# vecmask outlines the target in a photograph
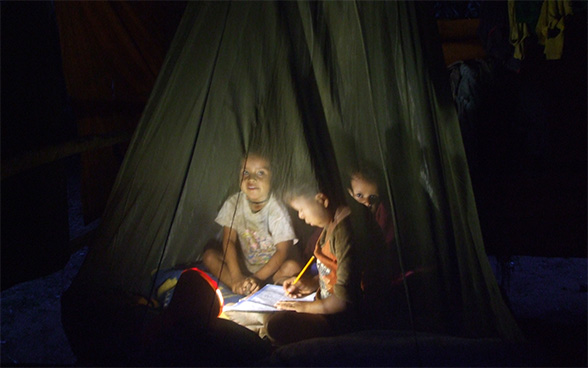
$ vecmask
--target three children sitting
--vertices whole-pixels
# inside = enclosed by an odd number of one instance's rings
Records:
[[[322,229],[313,249],[319,274],[307,273],[300,278],[296,277],[302,268],[295,246],[297,240],[287,208],[271,191],[272,170],[268,159],[257,153],[250,153],[241,161],[240,180],[240,191],[226,199],[215,221],[223,227],[223,244],[207,248],[203,255],[203,263],[207,270],[237,294],[246,295],[256,292],[266,283],[282,284],[286,295],[298,297],[317,291],[317,298],[311,302],[294,301],[280,302],[275,306],[282,311],[263,316],[265,333],[273,343],[279,345],[314,337],[335,335],[374,326],[383,327],[388,319],[386,315],[390,310],[387,290],[391,265],[391,250],[374,215],[383,213],[382,207],[372,200],[378,196],[377,187],[370,187],[368,175],[356,172],[351,176],[349,192],[364,207],[356,204],[353,210],[343,200],[339,200],[326,189],[320,189],[314,178],[291,185],[282,198],[308,225]]]

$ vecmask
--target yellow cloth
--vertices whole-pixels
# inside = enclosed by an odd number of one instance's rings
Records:
[[[169,279],[168,279],[158,288],[157,293],[157,297],[159,298],[166,292],[170,290],[176,286],[179,279],[175,278],[171,278]]]
[[[564,42],[564,22],[565,16],[574,14],[573,12],[570,0],[544,0],[536,28],[539,43],[545,46],[544,52],[546,59],[551,60],[560,59],[562,55]],[[553,34],[558,31],[556,35],[551,37],[548,35]]]
[[[514,46],[514,58],[521,60],[524,59],[524,41],[529,35],[528,27],[526,23],[522,22],[517,22],[515,4],[515,0],[508,0],[508,6],[509,24],[510,32],[509,39],[510,43]]]

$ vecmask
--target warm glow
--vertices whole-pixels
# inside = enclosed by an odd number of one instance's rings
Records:
[[[216,293],[219,300],[219,306],[220,304],[219,312],[217,317],[220,317],[222,313],[224,304],[224,299],[222,295],[222,293],[220,289],[216,288]]]
[[[191,270],[198,272],[202,277],[202,278],[208,282],[210,286],[214,289],[219,301],[219,311],[217,317],[218,317],[222,314],[224,302],[224,298],[223,298],[221,290],[218,287],[218,283],[214,280],[205,272],[195,267],[190,269]]]

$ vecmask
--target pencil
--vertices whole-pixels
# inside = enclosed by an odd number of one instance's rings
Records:
[[[297,283],[306,270],[310,265],[313,262],[314,258],[314,254],[309,260],[302,270],[300,272],[292,284],[293,285]]]

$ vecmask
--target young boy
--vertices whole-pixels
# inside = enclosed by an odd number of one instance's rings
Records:
[[[374,169],[363,167],[365,168],[352,171],[350,176],[348,192],[356,201],[369,208],[383,232],[387,244],[391,245],[395,238],[395,231],[393,222],[389,211],[380,195],[378,181],[378,175]]]
[[[269,160],[257,153],[250,153],[242,160],[241,167],[240,192],[234,194],[225,201],[215,221],[223,227],[222,249],[208,248],[203,255],[203,262],[210,272],[231,288],[234,293],[247,295],[256,291],[267,282],[280,283],[285,279],[297,273],[301,268],[293,253],[294,249],[295,235],[287,209],[271,193],[271,170]]]
[[[359,244],[357,234],[354,235],[350,208],[341,204],[332,203],[327,195],[311,185],[304,185],[286,196],[285,201],[298,212],[298,216],[309,225],[319,227],[323,230],[315,246],[314,255],[317,261],[318,275],[311,278],[303,277],[296,282],[294,277],[284,281],[283,286],[286,294],[292,297],[298,297],[317,291],[317,298],[311,302],[286,301],[277,303],[276,307],[285,311],[275,313],[268,318],[266,325],[268,336],[276,345],[280,345],[314,337],[330,336],[355,330],[361,325],[363,318],[359,313],[370,313],[365,307],[365,293],[361,293],[366,261],[358,259],[365,244]],[[380,233],[379,234],[375,241],[384,244]],[[364,254],[363,258],[370,258],[373,254]],[[371,231],[372,235],[378,234],[378,231]]]

